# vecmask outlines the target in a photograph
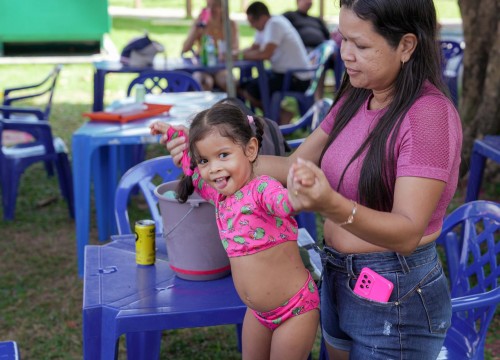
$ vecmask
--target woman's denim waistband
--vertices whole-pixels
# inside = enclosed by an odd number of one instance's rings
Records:
[[[410,256],[403,256],[395,252],[380,252],[364,253],[348,254],[340,253],[332,248],[325,246],[320,253],[323,266],[332,266],[338,271],[343,271],[353,275],[358,275],[365,266],[376,272],[402,271],[407,274],[410,269],[436,260],[437,253],[435,250],[435,241],[431,243],[418,247]]]

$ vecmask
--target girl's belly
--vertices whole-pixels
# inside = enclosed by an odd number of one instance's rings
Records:
[[[279,306],[296,294],[305,283],[307,279],[307,273],[300,256],[296,241],[289,241],[255,254],[244,256],[230,258],[232,275],[235,286],[238,293],[243,302],[250,308],[260,312],[272,310]]]

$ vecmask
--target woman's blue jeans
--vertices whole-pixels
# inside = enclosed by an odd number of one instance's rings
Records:
[[[321,321],[324,340],[332,347],[350,352],[350,359],[410,359],[421,360],[436,359],[442,347],[446,333],[451,321],[451,303],[449,287],[435,248],[435,242],[418,248],[409,256],[405,257],[393,252],[382,252],[362,254],[342,254],[327,246],[322,250],[323,276],[321,287]],[[388,302],[376,302],[357,295],[352,290],[363,267],[368,267],[392,282],[395,286]]]

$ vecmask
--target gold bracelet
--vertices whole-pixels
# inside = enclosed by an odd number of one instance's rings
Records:
[[[355,215],[357,211],[357,202],[352,200],[350,201],[353,203],[353,207],[352,208],[351,213],[348,217],[346,221],[339,224],[337,225],[342,226],[349,224],[352,224],[354,220]]]

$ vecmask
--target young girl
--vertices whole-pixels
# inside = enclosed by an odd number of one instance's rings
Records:
[[[297,243],[297,225],[291,214],[293,210],[288,198],[288,193],[281,183],[268,176],[255,176],[253,168],[263,136],[263,120],[245,115],[235,106],[228,104],[216,104],[211,108],[201,112],[194,118],[189,131],[189,146],[190,162],[183,161],[185,176],[181,181],[178,191],[179,201],[184,202],[195,190],[203,197],[216,205],[216,218],[222,243],[230,258],[233,280],[237,291],[242,300],[248,307],[243,326],[243,359],[306,359],[313,346],[319,322],[319,298],[316,286],[300,257]],[[151,125],[151,133],[170,135],[174,132],[170,126],[160,121]],[[250,125],[253,121],[257,127],[254,135]]]

